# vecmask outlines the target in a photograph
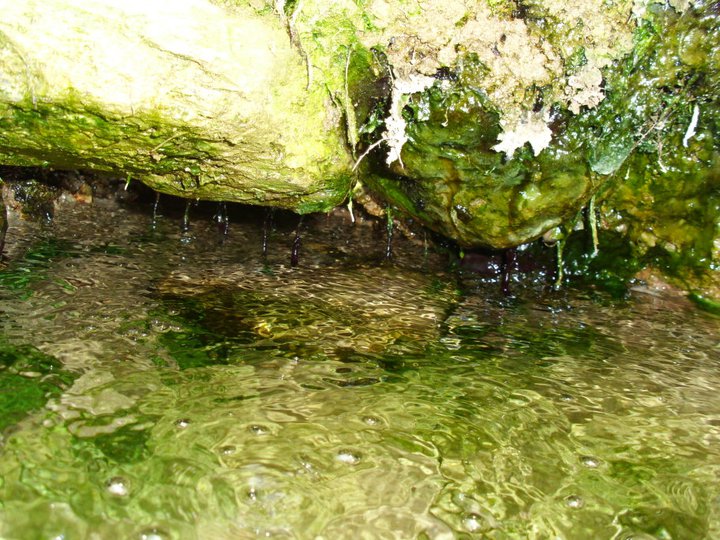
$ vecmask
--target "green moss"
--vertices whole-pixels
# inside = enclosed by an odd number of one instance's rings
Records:
[[[21,20],[0,38],[13,65],[0,98],[0,161],[17,165],[49,164],[58,169],[84,168],[105,171],[142,181],[159,191],[185,197],[277,206],[302,211],[309,207],[329,208],[348,193],[351,156],[344,144],[344,128],[327,96],[344,90],[346,47],[352,43],[351,23],[340,18],[307,33],[295,16],[303,16],[300,3],[284,2],[289,18],[275,13],[272,2],[216,1],[218,8],[199,6],[208,18],[196,33],[179,34],[182,47],[143,38],[141,27],[137,36],[117,31],[124,25],[113,23],[104,28],[105,19],[89,16],[81,35],[106,34],[108,41],[119,40],[118,49],[127,44],[128,51],[118,51],[118,66],[113,65],[111,54],[89,52],[77,74],[62,69],[74,54],[75,40],[55,41],[54,33],[31,51],[20,50],[24,38],[21,30],[26,12],[17,9],[7,15]],[[128,69],[127,62],[145,46],[149,73]],[[172,81],[155,89],[147,87],[159,81],[158,70],[172,73]],[[338,38],[331,48],[322,38],[324,33]],[[177,14],[180,26],[188,21],[182,8]],[[248,48],[239,43],[246,39],[251,46],[248,54],[238,52]],[[108,71],[107,75],[93,79],[91,73]],[[351,71],[351,78],[360,75],[363,66]],[[202,51],[219,51],[209,59]],[[127,92],[112,83],[117,77]],[[228,31],[208,34],[210,27]],[[362,52],[356,46],[355,56],[362,59]],[[135,97],[135,83],[143,88]],[[42,68],[56,63],[56,70]]]
[[[696,293],[692,293],[688,296],[695,304],[703,310],[716,315],[720,315],[720,301],[713,299],[707,298],[700,294]]]

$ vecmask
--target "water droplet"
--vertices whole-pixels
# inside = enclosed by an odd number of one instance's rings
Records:
[[[179,419],[175,422],[175,426],[179,429],[183,429],[187,428],[190,424],[190,420],[186,418],[181,418],[183,419]]]
[[[269,433],[270,433],[270,431],[266,426],[253,424],[255,425],[250,425],[248,428],[250,432],[256,435],[265,435]]]
[[[221,446],[219,450],[222,455],[231,455],[235,453],[236,453],[237,448],[233,445],[227,445],[225,446]]]
[[[140,540],[163,540],[168,537],[165,532],[160,529],[154,527],[143,530],[140,534]]]
[[[129,492],[129,487],[128,483],[124,478],[120,477],[113,477],[107,482],[106,487],[107,491],[112,495],[116,496],[121,497],[127,496]]]
[[[382,422],[380,419],[374,416],[371,416],[367,415],[369,416],[364,416],[362,420],[366,424],[371,426],[378,425]]]
[[[485,527],[484,519],[480,515],[472,513],[466,516],[463,520],[463,525],[467,531],[472,532],[479,531]]]
[[[452,501],[457,505],[461,507],[465,505],[466,497],[466,495],[462,492],[457,492],[457,491],[452,494]]]
[[[343,463],[351,465],[357,465],[360,461],[360,457],[358,454],[348,450],[341,450],[336,457],[337,460]]]
[[[592,456],[582,456],[580,459],[581,463],[585,466],[589,468],[596,468],[600,465],[600,461],[599,459]]]
[[[568,507],[573,508],[581,508],[584,506],[584,502],[582,498],[578,496],[574,495],[572,495],[565,498],[565,502]]]

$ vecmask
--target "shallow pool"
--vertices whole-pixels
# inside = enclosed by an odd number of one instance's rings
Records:
[[[503,297],[492,279],[453,269],[425,247],[424,239],[403,240],[396,234],[393,261],[384,260],[385,236],[366,223],[351,224],[345,213],[303,222],[299,265],[289,265],[296,227],[279,221],[267,226],[267,254],[263,256],[263,220],[248,217],[231,224],[226,236],[211,215],[196,218],[184,232],[179,215],[158,216],[101,201],[89,206],[65,201],[51,224],[12,221],[7,240],[8,259],[0,274],[0,428],[0,538],[240,539],[245,538],[351,539],[527,539],[720,539],[720,320],[681,302],[636,292],[618,301],[595,291],[570,287],[555,293],[516,277],[514,298]]]

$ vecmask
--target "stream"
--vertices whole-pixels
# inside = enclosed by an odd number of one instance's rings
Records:
[[[194,207],[186,228],[180,211],[125,206],[105,199],[84,205],[66,198],[49,223],[11,220],[0,284],[0,539],[239,539],[262,538],[325,539],[712,539],[720,535],[720,320],[683,301],[632,290],[622,299],[572,284],[557,292],[515,275],[512,298],[501,294],[498,280],[449,266],[444,257],[425,248],[423,239],[394,234],[393,260],[385,260],[385,231],[366,222],[351,223],[346,211],[304,220],[297,236],[296,224],[279,217],[269,225],[265,256],[262,213],[231,216],[229,227]]]

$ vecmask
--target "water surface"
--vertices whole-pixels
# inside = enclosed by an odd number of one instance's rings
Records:
[[[383,261],[384,235],[367,224],[351,225],[345,214],[304,222],[299,266],[289,266],[295,226],[278,220],[268,236],[268,257],[262,257],[262,219],[238,218],[224,238],[209,215],[192,221],[190,231],[181,232],[179,215],[159,218],[99,200],[93,206],[65,202],[51,224],[10,223],[7,264],[0,274],[0,408],[0,538],[145,538],[450,539],[454,538],[691,539],[720,538],[720,321],[685,304],[635,292],[621,301],[581,288],[554,292],[515,282],[516,298],[505,298],[485,278],[450,270],[441,257],[425,251],[422,238],[395,243],[393,262]]]

